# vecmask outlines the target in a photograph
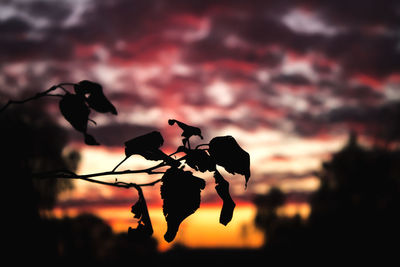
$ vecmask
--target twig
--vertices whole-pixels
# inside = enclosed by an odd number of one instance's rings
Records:
[[[96,183],[104,185],[112,186],[116,187],[129,188],[133,188],[131,187],[138,189],[138,187],[147,186],[154,186],[156,183],[161,182],[162,179],[158,179],[149,183],[138,184],[134,183],[117,182],[111,183],[113,182],[106,182],[92,179],[88,178],[78,178],[89,182],[91,182]]]
[[[150,175],[157,174],[164,174],[164,172],[154,171],[156,169],[167,166],[169,165],[165,162],[162,162],[154,166],[146,169],[136,170],[113,171],[108,171],[104,172],[88,174],[83,175],[79,175],[73,172],[66,170],[60,170],[42,173],[37,173],[32,175],[32,178],[44,179],[51,178],[63,178],[76,179],[89,180],[92,182],[98,180],[93,180],[89,178],[103,176],[116,175],[131,174],[146,173]],[[187,158],[184,156],[174,161],[179,162]]]
[[[159,164],[150,168],[138,170],[133,170],[115,171],[117,172],[110,171],[81,175],[75,174],[77,173],[62,171],[56,171],[52,172],[42,173],[32,174],[33,178],[62,178],[81,179],[85,179],[102,176],[116,175],[129,174],[145,173],[150,174],[159,174],[162,172],[153,172],[155,169],[166,166],[166,163],[163,162]]]
[[[0,109],[0,113],[4,111],[6,108],[12,104],[21,104],[46,96],[52,96],[61,97],[64,96],[59,94],[53,95],[47,93],[50,93],[52,91],[57,90],[55,89],[60,88],[63,90],[67,93],[69,92],[64,88],[62,86],[63,84],[68,85],[64,83],[62,84],[56,85],[51,87],[45,91],[38,93],[35,95],[26,99],[22,100],[10,100]]]

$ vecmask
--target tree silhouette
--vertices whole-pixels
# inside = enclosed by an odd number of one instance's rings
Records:
[[[311,213],[306,221],[301,220],[299,216],[292,218],[278,217],[275,212],[277,207],[284,203],[281,198],[283,194],[273,190],[267,195],[254,198],[257,209],[256,224],[266,232],[266,251],[277,254],[294,253],[305,255],[309,253],[331,259],[359,259],[378,259],[382,262],[386,259],[397,257],[397,243],[400,236],[399,224],[400,194],[400,151],[377,147],[368,149],[359,145],[356,134],[352,133],[347,144],[338,152],[333,155],[331,160],[324,163],[320,175],[321,187],[310,196]]]
[[[31,179],[33,173],[50,171],[56,168],[75,171],[80,157],[79,152],[64,150],[67,144],[67,137],[64,130],[44,111],[43,107],[31,102],[24,105],[10,107],[9,112],[0,114],[0,144],[2,155],[0,166],[3,189],[2,193],[3,203],[2,213],[3,219],[3,241],[7,250],[6,255],[12,257],[13,262],[20,257],[22,250],[27,258],[35,259],[48,256],[52,250],[43,240],[47,240],[46,228],[42,225],[47,218],[48,211],[52,209],[56,203],[58,194],[73,187],[71,180],[61,179]]]
[[[229,182],[224,179],[217,169],[217,165],[224,167],[230,174],[238,173],[244,175],[246,188],[250,175],[250,155],[242,149],[232,136],[221,136],[213,138],[209,144],[202,144],[192,149],[189,138],[199,137],[203,139],[200,129],[170,118],[168,124],[172,126],[176,124],[182,129],[182,143],[173,154],[167,155],[161,150],[164,140],[160,132],[154,131],[131,139],[125,142],[125,158],[110,171],[90,174],[78,175],[72,169],[64,168],[43,172],[39,172],[28,175],[35,180],[62,178],[63,179],[79,179],[94,183],[123,188],[132,188],[138,191],[139,198],[131,210],[138,222],[137,227],[129,228],[128,233],[133,239],[142,240],[152,235],[153,231],[142,187],[151,186],[161,182],[161,197],[163,201],[163,210],[168,228],[164,236],[165,240],[170,242],[175,238],[181,222],[199,208],[201,199],[201,190],[205,188],[205,180],[196,176],[190,171],[185,170],[186,166],[203,173],[207,171],[214,172],[217,193],[223,201],[220,217],[221,224],[226,225],[232,218],[235,205],[229,193]],[[103,113],[110,113],[117,116],[117,111],[113,104],[106,97],[100,84],[85,80],[76,84],[72,83],[63,83],[53,86],[47,90],[27,99],[18,101],[9,100],[0,112],[5,111],[10,105],[21,104],[40,98],[49,96],[60,98],[59,105],[60,112],[73,128],[83,134],[84,140],[87,145],[99,145],[95,137],[89,134],[89,122],[96,124],[89,116],[92,110]],[[117,181],[113,182],[107,182],[96,179],[95,177],[138,173],[145,173],[149,175],[162,175],[162,177],[147,183],[140,184]],[[132,155],[139,155],[149,160],[161,162],[147,169],[117,171],[118,166]],[[184,154],[179,158],[174,158],[175,154]],[[56,89],[62,92],[55,95]],[[73,92],[66,87],[73,87]],[[21,135],[22,139],[27,138]]]

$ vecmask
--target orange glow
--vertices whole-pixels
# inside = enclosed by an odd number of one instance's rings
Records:
[[[173,242],[167,243],[163,238],[167,226],[160,206],[155,206],[149,207],[149,211],[154,231],[153,237],[158,241],[158,248],[161,252],[167,250],[176,244],[181,244],[191,248],[212,247],[220,247],[239,248],[244,247],[249,248],[256,248],[261,247],[264,241],[262,232],[255,228],[253,223],[256,209],[253,205],[244,204],[236,207],[232,221],[226,227],[219,223],[220,206],[212,205],[203,205],[193,214],[186,219],[181,225],[178,234]],[[55,213],[56,217],[71,216],[75,216],[82,212],[90,212],[104,219],[112,228],[116,232],[126,232],[129,227],[135,227],[135,220],[130,212],[130,206],[107,207],[101,207],[82,209],[81,208],[55,209]]]
[[[311,208],[309,204],[307,203],[290,203],[282,207],[277,210],[278,215],[281,216],[292,217],[298,215],[303,219],[309,218],[308,217],[311,211]]]

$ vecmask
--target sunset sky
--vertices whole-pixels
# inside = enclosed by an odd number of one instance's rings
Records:
[[[300,197],[318,188],[319,182],[313,172],[320,170],[322,162],[345,144],[349,131],[356,131],[366,143],[377,134],[376,126],[389,111],[391,103],[400,100],[400,2],[395,0],[379,1],[316,1],[312,0],[272,1],[114,0],[107,1],[85,0],[2,0],[0,4],[0,84],[2,102],[9,98],[18,99],[23,93],[43,91],[55,84],[91,80],[103,85],[105,93],[119,111],[118,116],[92,113],[91,117],[98,125],[90,124],[89,130],[103,146],[90,147],[83,144],[82,137],[55,111],[57,100],[48,107],[54,118],[70,132],[71,144],[67,149],[79,149],[82,157],[78,172],[84,174],[111,170],[124,156],[123,145],[128,139],[158,129],[166,140],[162,149],[171,153],[181,144],[180,129],[168,125],[168,119],[174,118],[201,128],[206,142],[217,136],[232,135],[251,156],[251,179],[245,191],[243,176],[223,173],[230,184],[231,195],[238,204],[234,219],[225,231],[218,223],[219,201],[211,173],[195,174],[206,179],[208,185],[202,194],[202,207],[183,224],[182,236],[178,233],[177,241],[189,246],[261,246],[263,237],[252,225],[255,210],[251,203],[252,197],[275,186],[294,196],[284,213],[307,215],[309,211]],[[72,213],[82,210],[95,211],[110,222],[116,230],[123,231],[134,225],[130,207],[138,196],[135,191],[91,184],[81,181],[75,183],[75,190],[63,195],[58,206]],[[168,245],[161,239],[165,229],[158,186],[144,190],[161,249]],[[135,155],[121,166],[120,170],[149,167],[155,164]],[[118,178],[127,181],[143,182],[158,178],[139,175]],[[193,236],[203,225],[202,234],[209,238],[205,241]],[[248,241],[242,233],[247,226]]]

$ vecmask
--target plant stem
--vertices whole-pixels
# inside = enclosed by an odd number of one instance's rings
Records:
[[[116,175],[129,174],[145,173],[150,174],[159,174],[164,172],[154,172],[152,171],[156,169],[167,165],[163,162],[159,164],[150,168],[138,170],[134,170],[114,171],[108,171],[104,172],[96,173],[81,175],[76,174],[72,172],[57,171],[51,172],[34,174],[33,177],[36,178],[62,178],[81,179],[85,179],[102,176]]]
[[[129,188],[133,188],[131,187],[138,189],[138,187],[147,186],[153,186],[157,183],[161,181],[161,179],[158,179],[152,182],[148,183],[139,184],[133,183],[117,182],[111,183],[113,182],[106,182],[92,179],[88,178],[78,178],[89,182],[95,183],[112,186],[116,187]]]
[[[59,178],[64,179],[79,179],[90,182],[95,183],[113,186],[119,187],[130,188],[135,186],[151,186],[161,181],[161,179],[148,183],[142,184],[129,183],[121,182],[107,182],[96,180],[90,178],[102,176],[117,175],[129,174],[146,173],[150,175],[157,174],[165,174],[161,171],[152,171],[162,167],[168,166],[168,163],[162,162],[154,166],[146,169],[136,170],[112,171],[102,172],[83,175],[79,175],[73,172],[66,170],[61,170],[43,173],[32,174],[32,178],[43,179]],[[176,160],[178,162],[185,159],[186,155]]]
[[[47,93],[49,93],[57,89],[57,88],[61,88],[63,90],[67,93],[69,92],[61,86],[64,84],[60,84],[51,87],[45,91],[37,93],[37,94],[33,96],[23,100],[10,100],[0,109],[0,113],[4,111],[6,108],[12,104],[22,104],[27,102],[33,100],[46,96],[53,96],[62,97],[62,95],[51,95]]]

